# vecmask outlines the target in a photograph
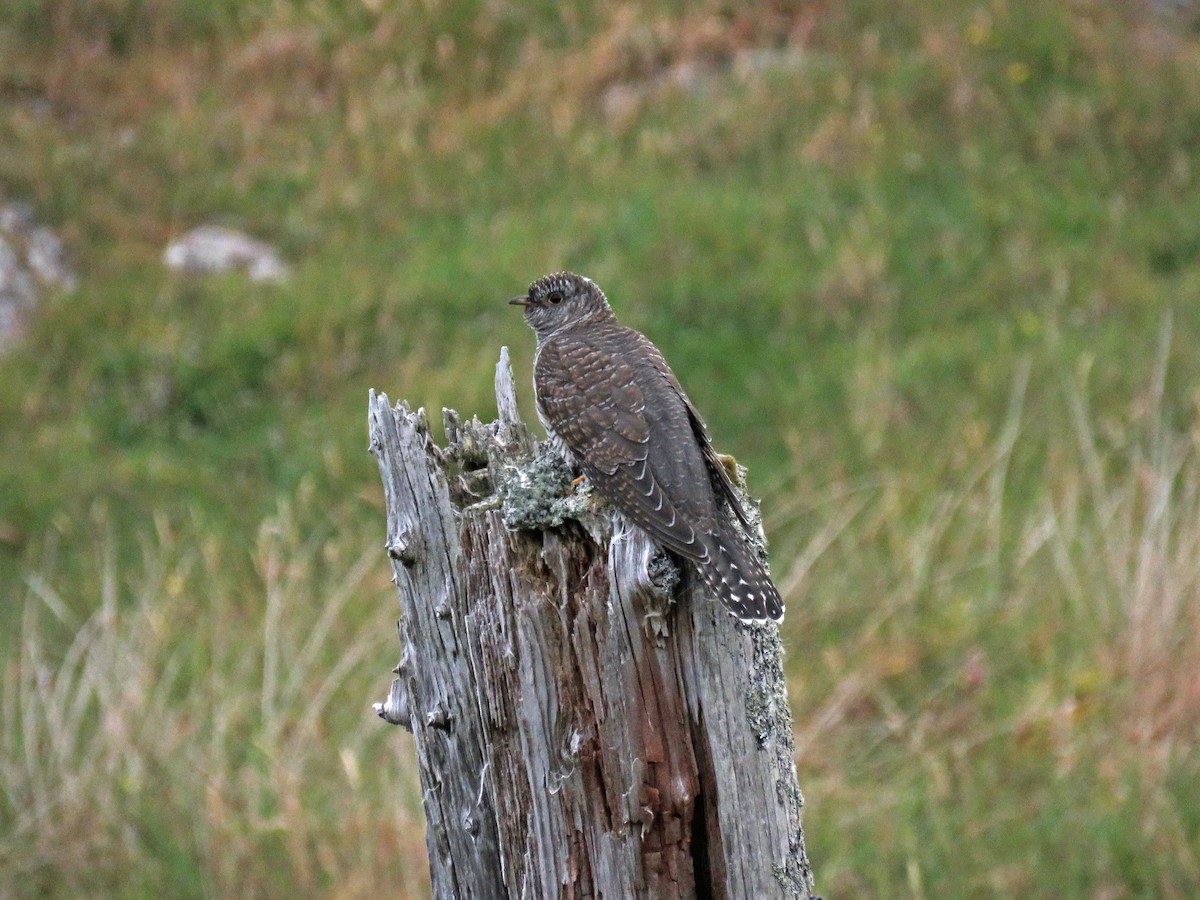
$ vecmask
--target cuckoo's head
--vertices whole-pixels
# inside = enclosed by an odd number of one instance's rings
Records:
[[[561,272],[544,276],[531,284],[527,294],[512,299],[508,303],[525,307],[525,319],[541,339],[564,327],[584,325],[613,318],[612,311],[603,293],[595,283],[586,277],[567,272]]]

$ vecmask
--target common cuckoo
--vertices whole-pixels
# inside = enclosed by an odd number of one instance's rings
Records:
[[[537,335],[533,380],[538,414],[552,442],[572,467],[577,467],[604,498],[663,547],[692,562],[709,587],[737,618],[750,621],[782,620],[784,608],[778,592],[745,535],[750,523],[728,474],[711,445],[704,422],[659,351],[643,334],[619,324],[602,290],[590,279],[571,273],[555,273],[533,282],[527,293],[508,302],[524,307],[524,316]]]

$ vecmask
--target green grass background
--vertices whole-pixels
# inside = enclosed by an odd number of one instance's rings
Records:
[[[0,197],[30,199],[75,252],[80,290],[46,298],[0,370],[0,896],[425,896],[424,834],[411,744],[369,715],[396,654],[377,468],[366,452],[366,390],[491,417],[491,367],[506,344],[526,385],[534,339],[505,300],[542,273],[567,267],[599,281],[622,319],[654,338],[707,418],[719,449],[749,465],[790,616],[783,627],[810,854],[825,897],[1194,897],[1200,876],[1200,186],[1200,36],[1186,14],[1162,19],[1133,2],[621,2],[12,0],[0,3]],[[175,276],[160,263],[168,239],[210,221],[276,242],[294,270],[285,286]]]

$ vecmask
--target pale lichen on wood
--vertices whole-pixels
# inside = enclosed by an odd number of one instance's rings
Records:
[[[812,897],[812,877],[804,846],[780,644],[776,626],[739,624],[705,593],[698,580],[584,489],[574,487],[562,461],[539,451],[519,417],[506,350],[496,374],[498,420],[486,424],[445,412],[446,447],[434,443],[424,413],[371,392],[368,426],[385,487],[388,549],[401,600],[401,665],[380,715],[413,730],[423,790],[432,881],[438,897]]]

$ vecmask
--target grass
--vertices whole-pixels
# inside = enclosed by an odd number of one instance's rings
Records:
[[[867,897],[899,891],[917,896],[1187,896],[1198,874],[1191,797],[1200,776],[1191,748],[1200,721],[1200,685],[1191,674],[1200,660],[1197,555],[1200,475],[1195,437],[1182,438],[1159,425],[1139,434],[1121,475],[1112,478],[1095,449],[1096,435],[1074,382],[1064,387],[1074,418],[1075,457],[1047,466],[1047,485],[1023,511],[1007,503],[1009,469],[1021,439],[1023,379],[1014,388],[1012,416],[966,479],[932,496],[890,480],[841,508],[853,513],[787,583],[801,596],[806,622],[830,649],[796,676],[801,695],[820,698],[800,717],[800,770],[809,769],[808,796],[837,797],[860,813],[810,811],[808,833],[831,893]]]
[[[0,359],[0,895],[247,896],[423,894],[423,827],[410,747],[365,710],[385,689],[393,642],[377,474],[363,447],[366,389],[490,416],[491,366],[502,343],[528,373],[533,338],[502,301],[542,272],[568,266],[597,278],[622,316],[661,345],[725,449],[747,464],[765,504],[775,572],[790,607],[785,630],[810,852],[825,896],[1187,897],[1197,878],[1200,701],[1196,555],[1200,301],[1200,49],[1195,32],[1119,4],[1032,5],[995,2],[788,4],[526,4],[188,3],[59,0],[0,7],[0,196],[30,198],[78,255],[81,290],[44,300],[23,343]],[[239,226],[278,244],[296,273],[286,286],[174,278],[159,263],[167,239],[208,220]]]
[[[0,894],[7,896],[64,895],[141,896],[259,896],[365,894],[384,881],[406,894],[428,890],[415,770],[395,757],[410,751],[403,735],[390,734],[364,713],[364,700],[373,689],[372,664],[395,650],[369,602],[378,567],[374,543],[364,541],[356,559],[343,558],[352,542],[332,550],[326,533],[299,534],[305,511],[286,505],[261,526],[251,555],[255,574],[251,582],[229,579],[223,542],[178,532],[160,520],[137,565],[125,571],[116,564],[112,540],[102,539],[94,564],[93,612],[80,622],[71,614],[58,586],[33,576],[24,599],[19,653],[13,660],[0,705],[6,830],[0,845]],[[240,596],[251,589],[263,606],[248,612]],[[343,803],[344,796],[389,798],[386,803]]]

